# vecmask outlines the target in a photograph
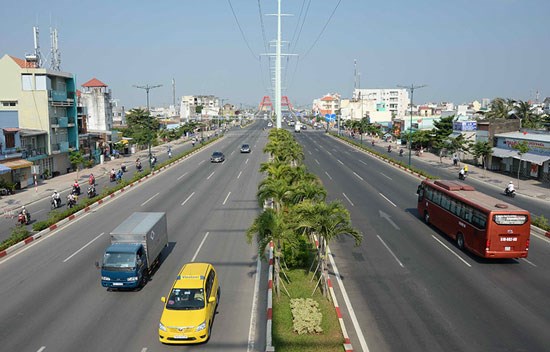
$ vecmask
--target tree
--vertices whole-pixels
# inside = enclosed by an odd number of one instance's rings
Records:
[[[418,144],[422,147],[428,146],[429,144],[432,140],[432,135],[431,137],[432,132],[428,130],[416,130],[412,135],[412,141],[413,143]]]
[[[509,99],[506,100],[502,98],[495,98],[490,104],[490,110],[484,115],[488,119],[507,119],[510,113],[513,109],[513,100]]]
[[[69,156],[69,160],[72,166],[77,169],[77,174],[76,178],[78,179],[79,177],[79,173],[80,169],[84,162],[85,161],[81,151],[71,151]]]
[[[131,137],[136,144],[141,145],[150,145],[157,138],[157,134],[159,127],[159,125],[155,117],[151,116],[147,110],[143,109],[131,109],[126,115],[128,128],[127,129],[128,137]]]
[[[438,121],[434,121],[434,127],[433,131],[435,135],[434,140],[440,143],[444,141],[452,134],[453,130],[453,124],[455,116],[453,115],[447,117],[443,117]]]
[[[518,190],[519,188],[519,181],[521,166],[522,159],[521,158],[523,154],[527,153],[530,149],[527,141],[522,141],[512,146],[513,149],[517,150],[517,152],[519,156],[518,175]]]
[[[492,149],[491,144],[487,141],[483,142],[477,141],[479,142],[474,143],[472,147],[472,154],[477,158],[482,157],[484,169],[486,169],[488,164],[488,158],[492,153]]]
[[[529,128],[536,129],[542,127],[542,122],[541,117],[534,112],[531,104],[527,101],[521,101],[521,100],[516,103],[515,110],[515,114],[520,118],[521,122],[521,126],[524,128]]]

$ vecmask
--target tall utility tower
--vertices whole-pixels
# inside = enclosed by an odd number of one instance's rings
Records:
[[[35,68],[39,68],[42,67],[42,56],[40,52],[39,39],[39,31],[38,27],[34,26],[33,28],[34,46],[34,53],[32,54],[26,54],[25,57],[25,61],[29,63],[33,63]]]
[[[59,71],[61,70],[60,65],[61,64],[60,51],[58,45],[58,34],[57,29],[54,29],[50,28],[51,48],[50,68],[55,71]]]

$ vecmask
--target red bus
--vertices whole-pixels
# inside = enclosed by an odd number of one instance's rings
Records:
[[[456,241],[457,245],[460,249],[467,249],[477,255],[486,258],[527,258],[530,236],[530,212],[477,191],[471,186],[458,181],[444,180],[425,180],[418,186],[418,212],[427,224],[431,224]]]

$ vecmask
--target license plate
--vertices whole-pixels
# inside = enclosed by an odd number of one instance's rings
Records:
[[[172,338],[177,339],[188,339],[188,337],[184,335],[176,335]]]
[[[124,284],[122,283],[113,283],[113,286],[121,286]]]
[[[511,247],[507,246],[503,248],[506,250],[504,251],[511,251]]]

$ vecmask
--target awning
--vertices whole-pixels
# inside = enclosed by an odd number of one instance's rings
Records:
[[[517,151],[515,150],[506,149],[502,148],[494,147],[492,149],[492,156],[501,158],[505,158],[514,157],[518,156]]]
[[[17,169],[26,168],[30,168],[33,164],[33,163],[23,159],[18,159],[14,160],[4,161],[2,164],[7,167],[13,170]]]
[[[3,128],[4,132],[17,132],[21,129],[17,128],[13,128],[9,127],[11,128]]]
[[[526,161],[540,165],[542,165],[545,161],[550,160],[550,156],[531,153],[524,153],[526,154],[522,154],[521,159],[522,160]],[[513,158],[520,159],[519,155],[516,154]]]
[[[0,174],[3,174],[11,171],[11,168],[4,165],[5,164],[0,164]]]

